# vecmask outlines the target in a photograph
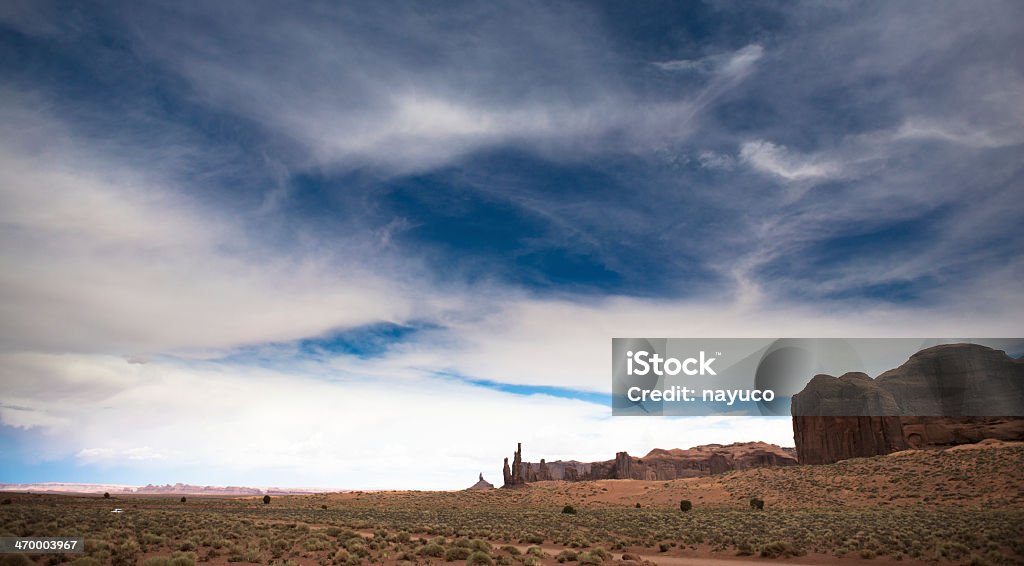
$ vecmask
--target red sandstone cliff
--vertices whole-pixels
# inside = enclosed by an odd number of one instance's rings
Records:
[[[1019,414],[1024,400],[1024,361],[1011,358],[1004,352],[974,344],[949,344],[921,350],[898,368],[885,372],[873,380],[863,373],[850,373],[837,377],[818,375],[792,400],[794,437],[801,464],[829,463],[849,458],[879,455],[909,448],[921,448],[978,442],[983,439],[1024,440],[1024,418],[998,416],[1002,414]]]

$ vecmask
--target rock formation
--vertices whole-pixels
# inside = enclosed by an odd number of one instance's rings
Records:
[[[1013,359],[1003,351],[973,344],[950,344],[929,348],[916,353],[900,367],[883,373],[875,380],[880,387],[890,392],[905,415],[931,416],[1000,417],[1009,415],[1024,416],[1024,359]]]
[[[605,479],[634,479],[666,481],[679,478],[703,476],[748,468],[797,464],[795,454],[778,446],[760,442],[725,445],[714,444],[695,447],[687,450],[675,449],[670,450],[654,449],[642,458],[631,456],[626,452],[618,452],[614,460],[597,462],[559,461],[548,462],[544,460],[536,467],[529,463],[521,463],[523,482],[555,480],[578,481]],[[514,467],[510,473],[514,479],[515,471]],[[522,484],[506,483],[510,486]]]
[[[472,486],[466,489],[473,490],[494,489],[494,486],[483,478],[482,473],[480,473],[478,482],[477,482]]]
[[[907,445],[903,433],[900,417],[873,417],[863,416],[843,417],[821,416],[794,417],[794,436],[800,464],[816,464],[829,463],[848,458],[872,456],[905,449]]]
[[[536,481],[547,481],[552,479],[548,468],[545,459],[541,458],[540,462]]]
[[[879,455],[909,448],[922,448],[976,442],[986,438],[1024,441],[1024,418],[999,416],[1024,414],[1024,361],[1011,358],[1001,351],[974,344],[951,344],[929,348],[916,353],[900,367],[883,373],[873,380],[863,373],[849,373],[837,378],[825,375],[816,375],[792,401],[794,436],[801,464],[829,463],[848,458]]]
[[[521,458],[522,448],[521,442],[519,443],[516,450],[510,472],[507,457],[505,460],[505,481],[503,487],[510,488],[526,485],[526,476],[528,472],[525,468]]]

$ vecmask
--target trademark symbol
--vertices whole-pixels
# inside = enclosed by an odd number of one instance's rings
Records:
[[[720,352],[716,352],[717,357],[718,356],[722,356],[722,353]]]

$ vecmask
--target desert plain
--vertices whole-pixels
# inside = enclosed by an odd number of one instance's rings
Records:
[[[4,555],[1,566],[104,566],[178,566],[240,564],[295,566],[429,565],[478,566],[552,566],[558,564],[656,564],[662,566],[768,564],[778,562],[801,564],[1024,564],[1024,443],[991,440],[943,449],[912,450],[827,464],[757,468],[669,481],[613,480],[579,481],[540,481],[516,488],[451,491],[363,491],[274,496],[266,504],[262,497],[132,495],[8,493],[0,494],[0,534],[7,536],[85,536],[84,554]],[[763,510],[751,506],[751,499],[764,501]]]

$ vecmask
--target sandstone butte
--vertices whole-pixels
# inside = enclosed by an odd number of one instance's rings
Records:
[[[915,353],[907,362],[872,379],[863,373],[848,373],[838,377],[817,375],[793,398],[792,410],[795,442],[800,464],[824,464],[850,458],[881,455],[911,448],[931,448],[973,443],[989,438],[1009,441],[1024,440],[1024,418],[1015,415],[1024,415],[1024,360],[1012,358],[1002,351],[974,344],[952,344],[932,347]]]

